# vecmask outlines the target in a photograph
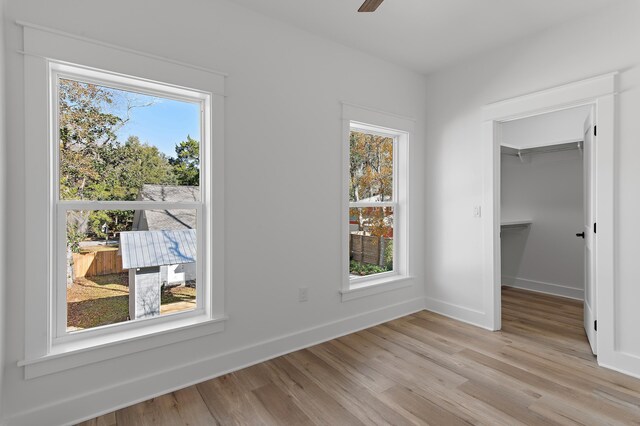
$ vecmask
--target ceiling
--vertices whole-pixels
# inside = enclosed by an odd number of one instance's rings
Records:
[[[443,66],[537,32],[600,8],[617,3],[622,0],[386,0],[375,13],[356,13],[363,0],[232,0],[237,3],[276,19],[289,23],[340,43],[372,54],[422,73],[427,73]]]

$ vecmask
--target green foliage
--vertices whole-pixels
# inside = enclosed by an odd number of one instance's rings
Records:
[[[177,157],[169,160],[173,167],[173,171],[179,185],[184,185],[199,186],[199,141],[192,139],[188,134],[186,142],[185,140],[176,145],[176,151]]]
[[[78,230],[77,224],[73,223],[69,223],[67,226],[67,245],[69,249],[72,253],[80,253],[80,247],[79,243],[85,239],[86,235]]]
[[[387,272],[392,269],[390,269],[385,266],[382,266],[364,263],[358,262],[354,260],[351,260],[350,265],[350,273],[353,275],[358,275],[363,276],[375,274],[380,273]]]
[[[383,252],[384,258],[385,267],[389,270],[393,270],[393,252],[394,254],[393,245],[393,240],[384,240],[386,241],[386,245]]]
[[[60,195],[63,200],[131,201],[137,199],[143,184],[176,185],[199,185],[199,142],[190,137],[176,144],[176,158],[169,158],[155,146],[141,142],[137,136],[130,136],[124,143],[117,140],[117,132],[129,119],[128,113],[119,112],[115,106],[125,94],[121,91],[92,84],[62,79],[59,84],[60,186]],[[72,247],[78,247],[79,242],[88,235],[94,237],[105,238],[101,228],[104,223],[108,224],[110,232],[128,230],[133,219],[133,211],[113,211],[91,211],[83,212],[69,219],[68,243]]]
[[[390,201],[393,197],[393,138],[360,132],[352,131],[350,135],[350,182],[349,191],[350,201],[355,202],[364,200],[371,201]],[[355,208],[350,210],[350,217],[356,219],[358,224],[358,230],[368,235],[379,236],[392,236],[392,223],[393,213],[391,208]]]
[[[100,192],[103,200],[135,200],[140,190],[144,184],[158,184],[171,185],[177,183],[169,159],[154,146],[142,143],[137,136],[130,136],[124,144],[117,142],[104,146],[101,152],[101,157],[105,163],[102,173],[103,179],[100,184],[105,190]]]
[[[92,211],[89,216],[89,230],[91,234],[99,238],[104,238],[108,236],[101,230],[102,225],[106,223],[111,230],[111,219],[106,211]]]
[[[115,140],[117,127],[123,122],[121,118],[108,112],[109,107],[114,101],[113,91],[96,85],[61,79],[59,86],[59,118],[61,194],[62,199],[94,199],[91,189],[92,184],[101,180],[98,166],[101,162],[99,151],[102,146]]]
[[[392,198],[393,174],[393,138],[352,131],[350,135],[350,201],[358,201],[368,198],[373,198],[379,201],[388,201]]]

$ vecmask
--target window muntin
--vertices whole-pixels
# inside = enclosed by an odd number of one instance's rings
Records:
[[[397,197],[397,136],[368,126],[362,128],[352,122],[349,137],[349,278],[352,283],[371,277],[397,274],[394,261],[397,256],[394,231],[398,208]]]
[[[52,213],[56,238],[54,251],[55,269],[53,314],[55,326],[52,343],[71,341],[140,326],[144,323],[170,321],[172,317],[188,317],[205,313],[208,285],[205,281],[205,262],[188,261],[159,265],[134,265],[105,285],[104,278],[94,278],[93,287],[104,291],[110,287],[115,301],[115,290],[125,291],[125,281],[134,291],[128,288],[127,315],[124,319],[122,299],[118,305],[118,312],[100,313],[101,297],[76,291],[72,256],[81,254],[80,243],[118,249],[118,255],[122,256],[122,239],[125,235],[156,240],[146,247],[147,255],[155,249],[177,250],[171,239],[181,238],[180,251],[190,244],[190,254],[203,253],[207,224],[201,219],[208,202],[201,177],[206,170],[206,147],[205,112],[210,110],[210,96],[203,93],[92,70],[51,63],[54,114],[52,135],[58,146],[54,152],[54,199]],[[144,141],[131,135],[138,131],[153,130],[162,132],[166,128],[182,131],[183,137],[177,138],[173,156],[166,143],[153,143],[153,131],[146,133]],[[150,276],[161,285],[150,294],[151,305],[143,315],[145,301],[133,296],[142,282],[149,282]],[[177,114],[146,117],[132,112],[148,109],[152,105],[172,110]],[[78,297],[82,303],[99,305],[88,312],[77,309]],[[179,308],[162,306],[175,299],[185,299]],[[178,281],[181,289],[172,288]]]

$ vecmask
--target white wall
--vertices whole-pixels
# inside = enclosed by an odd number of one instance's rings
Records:
[[[501,248],[502,252],[502,284],[522,288],[581,299],[584,293],[584,240],[575,236],[583,227],[583,157],[577,149],[570,151],[526,155],[524,163],[514,156],[501,155],[501,221],[533,220],[529,228],[502,228]]]
[[[5,33],[4,16],[5,0],[0,0],[0,271],[6,271],[6,218],[6,192],[7,174],[6,148],[5,93]],[[0,277],[0,425],[2,421],[4,410],[4,380],[5,340],[6,308],[5,291],[7,280]]]
[[[9,241],[11,245],[7,313],[12,320],[7,335],[5,401],[11,423],[52,424],[87,416],[179,386],[283,352],[419,309],[424,303],[423,239],[424,169],[422,165],[426,98],[424,77],[378,59],[273,21],[224,0],[203,0],[140,2],[118,0],[103,4],[70,0],[9,0],[7,9],[8,33],[8,72],[9,172],[13,178],[9,191]],[[22,57],[15,51],[21,47],[20,28],[12,24],[14,20],[28,21],[228,73],[226,109],[226,303],[229,320],[223,333],[26,381],[16,362],[24,357],[24,297],[22,279],[28,247],[42,241],[24,241],[24,175]],[[411,192],[412,260],[415,286],[343,303],[338,292],[341,281],[341,104],[342,100],[418,119],[416,139],[412,141]],[[309,287],[309,302],[298,303],[298,286]],[[301,232],[306,236],[303,248],[300,244]]]
[[[640,315],[637,303],[640,298],[637,274],[637,264],[640,257],[640,229],[637,225],[637,213],[640,209],[639,187],[640,169],[637,164],[640,153],[640,121],[638,117],[640,109],[640,51],[637,47],[640,43],[640,1],[627,1],[614,8],[581,18],[496,51],[437,72],[428,78],[426,177],[427,193],[426,232],[427,304],[443,312],[487,326],[482,294],[482,221],[473,217],[473,205],[481,204],[483,170],[480,162],[482,137],[482,107],[486,104],[617,70],[621,71],[617,101],[616,146],[615,246],[616,340],[618,349],[636,373],[640,375],[640,340],[637,333]]]
[[[512,121],[502,124],[502,145],[510,147],[523,149],[575,141],[582,141],[583,137],[583,126],[592,106],[584,106],[582,107],[572,108]]]

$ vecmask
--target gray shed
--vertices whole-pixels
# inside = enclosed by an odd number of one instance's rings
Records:
[[[123,268],[129,270],[129,315],[131,319],[136,319],[152,317],[160,315],[160,294],[162,284],[169,285],[183,284],[188,281],[195,280],[196,274],[196,262],[197,244],[196,231],[192,229],[180,230],[138,231],[123,232],[120,235],[120,249],[122,257]]]

